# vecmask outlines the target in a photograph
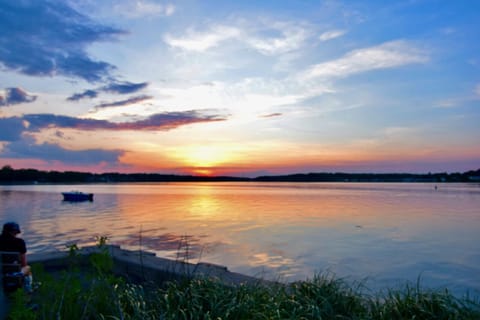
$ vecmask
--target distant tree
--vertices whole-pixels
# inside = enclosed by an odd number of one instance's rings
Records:
[[[10,172],[8,171],[12,171],[14,170],[10,165],[6,165],[2,167],[1,171]]]
[[[11,180],[13,175],[14,175],[15,170],[9,165],[4,165],[0,171],[0,181],[7,181]]]

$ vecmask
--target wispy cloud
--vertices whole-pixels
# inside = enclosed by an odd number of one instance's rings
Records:
[[[128,99],[114,102],[101,104],[94,107],[94,110],[97,110],[105,108],[115,107],[126,106],[138,103],[149,100],[153,98],[152,96],[143,95],[141,96],[133,97]]]
[[[304,43],[308,36],[307,30],[300,26],[284,23],[277,22],[270,25],[267,29],[275,33],[279,33],[279,36],[265,36],[261,37],[254,35],[247,36],[245,40],[248,45],[249,45],[263,54],[268,55],[273,55],[292,51],[298,49]]]
[[[385,137],[390,138],[395,138],[407,136],[410,138],[415,134],[418,134],[418,130],[417,128],[401,126],[394,126],[390,127],[387,127],[383,129],[383,133]]]
[[[69,101],[77,101],[86,98],[96,98],[100,92],[105,92],[121,94],[128,94],[140,91],[148,86],[148,82],[137,83],[125,82],[113,82],[108,85],[101,87],[97,89],[88,89],[81,93],[76,93],[66,99]]]
[[[351,51],[341,58],[323,63],[317,64],[302,73],[300,77],[304,79],[321,78],[337,78],[344,77],[363,72],[374,70],[392,68],[415,63],[423,63],[428,61],[428,56],[423,52],[405,41],[400,40],[385,43],[373,47]]]
[[[211,115],[194,110],[189,111],[173,112],[169,112],[154,114],[144,120],[137,121],[132,123],[121,123],[119,127],[123,130],[167,130],[174,129],[181,126],[196,123],[202,123],[222,121],[226,120],[225,116],[217,115]]]
[[[319,38],[321,41],[326,41],[334,39],[342,36],[346,34],[346,30],[332,30],[324,32],[319,36]]]
[[[35,101],[37,97],[33,95],[29,95],[27,92],[20,88],[7,88],[4,95],[0,94],[0,106],[6,106],[24,103],[29,103]]]
[[[215,25],[202,32],[194,31],[194,29],[189,29],[184,36],[175,36],[170,34],[164,35],[164,40],[169,46],[188,51],[192,51],[203,52],[219,46],[223,42],[230,40],[236,40],[236,44],[241,44],[247,47],[252,48],[264,55],[272,55],[289,52],[298,49],[305,41],[309,34],[306,29],[299,25],[281,22],[273,22],[269,23],[261,23],[257,25],[253,24],[249,26],[245,26],[240,24],[236,26],[228,25]]]
[[[480,84],[476,84],[471,92],[462,96],[458,96],[440,100],[435,103],[436,106],[440,108],[453,108],[463,106],[466,104],[476,101],[480,100]]]
[[[28,124],[29,131],[38,131],[47,128],[69,128],[88,131],[97,130],[112,130],[116,131],[125,130],[144,130],[149,131],[162,130],[162,131],[174,129],[181,126],[190,124],[222,121],[227,120],[225,116],[210,114],[205,110],[201,111],[197,110],[191,110],[180,112],[167,112],[154,114],[145,119],[131,122],[111,122],[106,120],[102,120],[83,118],[79,118],[59,115],[47,114],[35,114],[25,115],[23,118]]]
[[[110,40],[119,35],[124,33],[122,30],[96,23],[90,19],[71,8],[67,2],[52,0],[39,0],[37,1],[4,1],[0,2],[0,62],[7,69],[33,76],[48,76],[61,75],[83,79],[90,82],[99,81],[109,76],[115,66],[103,61],[97,61],[87,53],[87,46],[95,42]]]
[[[103,87],[102,88],[101,90],[108,92],[122,94],[127,94],[136,92],[141,90],[147,87],[148,86],[148,82],[137,83],[125,82],[115,82]]]
[[[202,52],[218,45],[222,42],[237,37],[241,34],[241,30],[237,28],[233,27],[217,25],[213,27],[208,31],[199,33],[190,29],[185,36],[175,37],[169,34],[164,36],[164,41],[170,46],[189,51],[197,51]]]
[[[476,96],[480,98],[480,84],[477,84],[474,90],[474,92],[476,95]]]
[[[436,102],[435,105],[440,108],[451,108],[456,107],[460,104],[461,100],[460,99],[456,99],[452,98],[450,99],[444,99]]]
[[[134,1],[117,1],[113,7],[113,11],[128,18],[134,19],[139,18],[154,16],[169,16],[173,15],[176,9],[174,5],[170,3],[163,4],[156,2],[152,1],[140,0]]]
[[[76,101],[88,98],[92,99],[97,97],[98,95],[98,91],[89,89],[84,91],[85,92],[79,93],[74,94],[66,99],[69,101]]]
[[[281,113],[272,113],[268,114],[262,115],[259,117],[265,118],[269,118],[281,116],[284,114]]]

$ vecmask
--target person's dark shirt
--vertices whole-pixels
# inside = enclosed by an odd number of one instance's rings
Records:
[[[17,252],[24,255],[27,251],[25,242],[23,239],[15,237],[9,234],[2,233],[0,236],[0,251],[9,252]],[[15,255],[6,254],[2,254],[2,263],[10,264],[16,262],[20,263]]]

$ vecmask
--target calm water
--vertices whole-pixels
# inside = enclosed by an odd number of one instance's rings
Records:
[[[367,279],[367,286],[375,290],[407,281],[416,282],[420,275],[422,285],[436,288],[445,286],[456,293],[470,292],[479,295],[480,286],[480,184],[439,184],[436,191],[433,184],[277,183],[179,183],[129,184],[0,186],[0,220],[17,220],[24,229],[23,236],[28,243],[30,252],[43,252],[55,249],[64,249],[67,244],[76,243],[82,246],[95,243],[95,236],[109,236],[111,243],[132,249],[140,248],[155,252],[160,256],[184,260],[187,253],[190,262],[210,262],[228,266],[229,270],[267,278],[278,278],[286,281],[311,278],[315,273],[329,271],[352,280]],[[95,202],[73,203],[62,202],[61,191],[79,190],[95,193]]]

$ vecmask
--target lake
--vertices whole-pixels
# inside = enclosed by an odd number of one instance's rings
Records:
[[[0,186],[0,221],[14,220],[20,223],[30,252],[38,253],[65,248],[74,243],[83,246],[94,244],[97,236],[108,236],[110,244],[117,244],[128,249],[142,249],[154,252],[159,256],[193,262],[208,262],[227,266],[229,270],[259,277],[289,281],[311,278],[321,272],[329,272],[352,281],[365,280],[365,285],[375,291],[387,287],[395,287],[408,281],[416,283],[419,278],[422,286],[434,288],[448,287],[455,294],[471,293],[479,295],[480,289],[480,184],[362,183],[289,183],[224,182],[220,183],[150,183],[71,185],[36,185]],[[96,194],[93,202],[71,203],[62,201],[61,191],[79,190]]]

